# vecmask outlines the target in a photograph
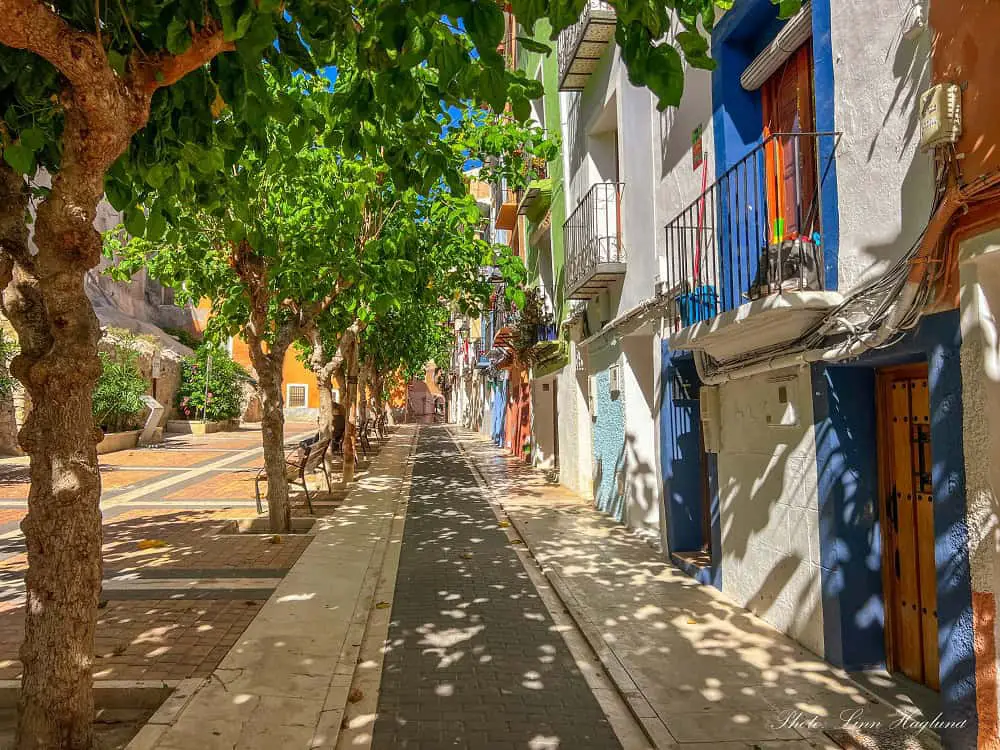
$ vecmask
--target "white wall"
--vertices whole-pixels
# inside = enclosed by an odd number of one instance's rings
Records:
[[[628,336],[621,340],[625,417],[626,453],[626,505],[625,522],[629,527],[649,534],[658,541],[660,537],[660,495],[659,464],[656,449],[656,426],[655,369],[659,362],[659,356],[654,357],[653,335]]]
[[[722,534],[722,589],[727,595],[818,654],[824,651],[821,591],[816,454],[809,370],[791,369],[721,385],[722,445],[718,460]],[[783,387],[788,393],[788,405],[779,404],[779,389]],[[794,420],[790,419],[789,405],[794,407]]]
[[[1000,592],[1000,520],[997,509],[1000,505],[1000,333],[996,320],[1000,313],[1000,230],[988,234],[963,243],[960,252],[961,313],[962,337],[961,362],[962,373],[963,429],[972,589],[975,604],[984,593],[995,598]],[[1000,637],[994,622],[994,633],[976,632],[976,639],[991,640],[983,647],[988,650]]]
[[[610,45],[599,68],[593,75],[583,93],[562,93],[561,98],[563,117],[563,139],[567,180],[566,199],[567,214],[569,216],[596,182],[615,180],[614,153],[614,130],[618,136],[618,175],[624,186],[622,201],[622,220],[623,242],[627,258],[627,271],[620,295],[614,294],[602,303],[607,307],[597,320],[610,320],[651,296],[658,269],[656,250],[655,181],[654,133],[653,122],[654,101],[648,89],[630,85],[617,46]],[[601,305],[596,301],[591,303],[592,309]]]
[[[703,170],[707,169],[707,186],[715,181],[714,139],[712,117],[712,91],[711,72],[687,67],[685,73],[685,90],[679,107],[660,112],[652,106],[656,195],[655,241],[658,254],[663,254],[665,247],[665,234],[664,227],[701,195],[705,177]],[[691,137],[694,130],[699,124],[703,127],[702,144],[706,162],[696,170],[693,166]]]
[[[592,443],[592,425],[588,410],[586,389],[587,373],[576,369],[580,354],[576,345],[570,345],[570,363],[560,371],[557,378],[559,413],[558,431],[559,439],[560,482],[585,497],[592,497],[593,450]]]
[[[556,374],[544,378],[531,380],[531,417],[532,421],[531,432],[533,438],[532,455],[532,463],[537,467],[548,470],[555,467],[555,451],[556,431],[554,407],[558,386]]]
[[[841,292],[850,289],[862,280],[877,274],[913,244],[930,213],[933,177],[931,159],[915,150],[919,140],[918,97],[929,85],[931,31],[926,30],[916,41],[902,39],[901,28],[908,14],[910,4],[893,0],[838,0],[831,4],[831,33],[834,63],[836,129],[844,134],[837,150],[837,182],[840,220],[839,275]]]

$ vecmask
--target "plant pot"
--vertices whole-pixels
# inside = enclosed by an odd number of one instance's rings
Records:
[[[203,435],[217,432],[234,430],[238,426],[235,420],[212,421],[204,422],[200,421],[178,420],[168,420],[165,432],[181,434]]]
[[[97,444],[97,454],[105,454],[118,451],[136,448],[142,430],[135,430],[131,431],[106,433],[101,441]]]

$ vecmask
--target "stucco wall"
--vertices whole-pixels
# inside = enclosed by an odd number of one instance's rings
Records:
[[[961,358],[965,471],[970,553],[970,566],[977,649],[976,684],[980,705],[980,737],[990,737],[999,744],[996,717],[1000,710],[997,699],[995,644],[1000,634],[997,627],[996,600],[1000,578],[1000,520],[997,509],[1000,505],[1000,343],[996,321],[1000,308],[1000,231],[962,244],[960,256],[962,338]]]
[[[664,255],[666,236],[663,228],[702,194],[707,168],[707,184],[711,185],[715,180],[711,88],[711,72],[687,67],[685,71],[685,90],[680,106],[660,112],[654,107],[650,108],[653,123],[656,196],[656,216],[654,224],[654,237],[658,255]],[[703,129],[702,139],[704,162],[697,170],[693,167],[692,152],[692,132],[700,125]]]
[[[805,369],[782,371],[721,385],[722,442],[718,465],[722,536],[722,588],[726,594],[818,654],[823,654],[823,619],[820,585],[819,515],[817,501],[817,470],[809,371]],[[788,404],[779,403],[780,388],[786,389]],[[790,419],[789,407],[794,407],[795,419]]]
[[[601,64],[582,93],[565,93],[562,98],[567,176],[566,209],[570,214],[596,182],[616,180],[614,133],[617,129],[618,153],[617,176],[624,184],[621,202],[621,216],[623,240],[627,262],[627,272],[620,290],[613,290],[598,320],[609,320],[653,295],[653,280],[658,272],[655,223],[655,177],[653,100],[649,90],[631,85],[617,47],[609,44]],[[590,306],[603,304],[595,301]]]
[[[658,539],[661,520],[660,505],[660,482],[657,469],[655,406],[656,402],[654,361],[658,364],[659,356],[654,360],[654,343],[651,335],[625,337],[621,342],[624,398],[625,448],[625,486],[626,506],[625,521],[628,526]]]
[[[916,152],[919,136],[917,98],[929,86],[931,34],[926,30],[915,41],[902,38],[901,31],[910,8],[895,0],[834,0],[829,3],[833,55],[835,128],[843,133],[836,155],[837,184],[840,224],[839,259],[840,291],[848,290],[862,280],[880,272],[914,243],[930,214],[933,174],[930,156]]]
[[[560,483],[579,493],[588,497],[592,496],[591,476],[592,458],[591,423],[587,409],[587,372],[578,369],[580,354],[575,345],[570,347],[570,362],[559,373],[557,380],[559,411],[558,425],[559,437]]]

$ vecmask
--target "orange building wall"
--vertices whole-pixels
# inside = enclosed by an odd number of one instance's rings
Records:
[[[304,384],[308,386],[307,407],[312,408],[319,408],[319,392],[316,378],[308,368],[298,357],[294,347],[289,349],[286,353],[283,365],[283,393],[287,391],[287,384]],[[232,341],[232,358],[238,363],[249,369],[253,369],[246,342],[242,338],[234,337]]]
[[[998,143],[1000,112],[1000,47],[996,40],[996,33],[1000,28],[1000,4],[995,0],[937,0],[930,3],[930,25],[934,33],[932,48],[933,81],[958,83],[963,86],[962,107],[963,133],[957,145],[957,151],[965,155],[961,167],[966,182],[1000,168],[1000,149]]]

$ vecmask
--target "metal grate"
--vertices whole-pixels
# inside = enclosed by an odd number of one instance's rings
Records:
[[[288,388],[287,401],[288,408],[302,408],[306,406],[307,402],[307,386],[303,384],[289,384]]]

